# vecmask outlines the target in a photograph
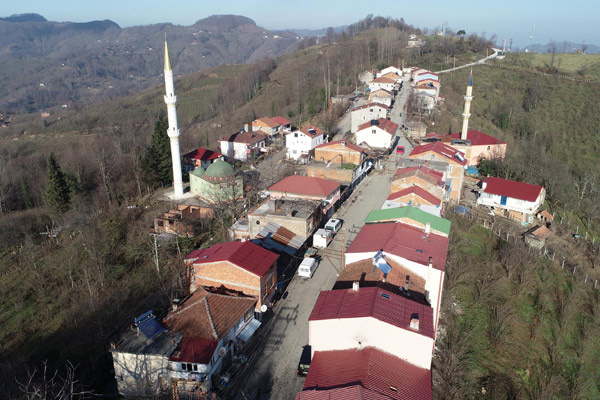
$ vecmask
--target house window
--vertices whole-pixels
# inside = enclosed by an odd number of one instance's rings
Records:
[[[372,134],[376,134],[376,130],[374,128],[372,131]]]
[[[298,137],[298,133],[294,133],[294,137],[297,138]]]
[[[491,146],[487,146],[487,150],[491,150]]]

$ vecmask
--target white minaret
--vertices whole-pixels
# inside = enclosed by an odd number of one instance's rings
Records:
[[[463,124],[461,134],[461,140],[467,140],[468,127],[469,117],[471,116],[470,111],[470,104],[473,98],[472,93],[472,69],[471,71],[467,88],[466,93],[464,97],[465,102],[464,111],[462,115],[463,117]]]
[[[166,92],[164,99],[167,106],[169,127],[167,133],[170,139],[171,154],[172,158],[174,198],[179,198],[183,197],[183,187],[181,165],[179,142],[178,138],[180,134],[178,129],[176,107],[177,98],[174,94],[173,72],[172,71],[168,52],[168,48],[165,33],[164,75]]]

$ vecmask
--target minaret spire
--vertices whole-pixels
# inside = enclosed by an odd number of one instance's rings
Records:
[[[174,198],[179,198],[183,197],[183,188],[181,164],[180,151],[178,138],[180,134],[177,123],[177,119],[176,106],[177,98],[174,94],[174,88],[173,73],[171,67],[168,51],[168,47],[165,32],[165,52],[164,69],[165,87],[166,91],[164,99],[167,106],[169,127],[167,133],[170,139],[171,154],[172,158]]]
[[[461,140],[468,140],[468,127],[469,117],[471,116],[470,111],[470,104],[473,98],[472,93],[472,68],[471,70],[465,97],[464,98],[465,102],[463,115],[463,124],[461,134]]]

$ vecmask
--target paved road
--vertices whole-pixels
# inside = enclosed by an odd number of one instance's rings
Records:
[[[480,64],[484,64],[485,62],[498,56],[499,49],[491,48],[494,52],[494,53],[484,58],[474,62],[459,66],[454,68],[438,71],[435,72],[438,74],[445,73],[447,72],[451,72],[460,69],[473,66]]]
[[[248,363],[245,369],[232,383],[231,389],[225,399],[248,399],[265,400],[293,399],[296,393],[302,390],[304,378],[297,376],[296,371],[303,345],[308,344],[308,319],[320,291],[331,290],[343,266],[342,253],[356,236],[369,212],[380,207],[388,196],[390,189],[388,174],[395,169],[396,153],[392,152],[381,169],[376,168],[358,184],[354,191],[336,213],[335,217],[343,219],[345,223],[326,251],[320,249],[318,254],[322,257],[320,264],[313,277],[309,279],[294,277],[290,283],[284,296],[275,306],[273,319],[264,325],[264,340],[259,343],[257,352]],[[404,108],[410,88],[408,80],[406,81],[392,111],[391,119],[401,126],[404,122]],[[339,125],[335,139],[341,139],[346,131],[350,131],[350,113],[346,113]],[[408,153],[412,148],[401,132],[399,144],[405,146]]]

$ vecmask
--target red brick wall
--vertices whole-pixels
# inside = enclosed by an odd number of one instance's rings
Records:
[[[275,273],[276,269],[276,263],[274,263],[266,274],[261,278],[249,272],[226,261],[204,264],[194,264],[192,267],[192,277],[190,285],[190,292],[192,292],[201,286],[214,286],[218,287],[222,285],[230,289],[240,291],[245,294],[255,296],[259,299],[256,308],[259,310],[263,303],[263,298],[269,298],[270,294],[276,289],[277,278]],[[264,287],[264,291],[260,290]]]

